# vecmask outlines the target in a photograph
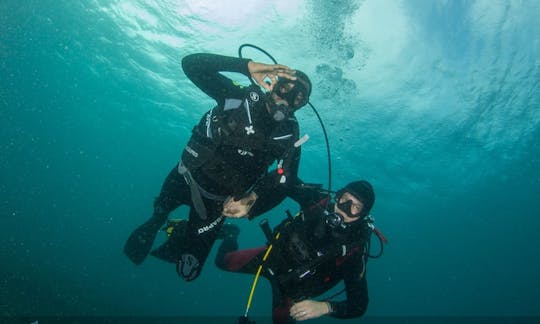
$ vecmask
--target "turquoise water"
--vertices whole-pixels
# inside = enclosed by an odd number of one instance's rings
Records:
[[[252,277],[219,272],[210,261],[199,279],[189,284],[179,279],[172,266],[152,259],[135,268],[122,253],[123,243],[131,231],[151,214],[152,202],[170,168],[175,164],[195,122],[214,104],[186,79],[179,64],[183,55],[203,51],[235,56],[239,45],[249,42],[265,48],[280,62],[305,71],[315,83],[312,99],[327,127],[332,153],[334,188],[354,179],[367,178],[374,184],[378,197],[372,214],[390,241],[382,258],[369,263],[370,316],[485,316],[540,315],[540,266],[537,234],[540,230],[540,34],[539,1],[299,1],[203,1],[96,1],[4,0],[0,2],[0,265],[0,315],[213,315],[236,316],[244,312]],[[300,175],[305,181],[327,183],[326,153],[321,129],[313,112],[306,108],[298,113],[302,132],[311,135],[302,156]],[[257,223],[240,220],[242,247],[253,247],[265,241]],[[251,313],[260,316],[270,315],[270,290],[266,282],[259,283]],[[292,204],[288,202],[266,215],[274,226]],[[268,63],[268,58],[248,48],[243,55]],[[173,216],[183,216],[185,208]]]

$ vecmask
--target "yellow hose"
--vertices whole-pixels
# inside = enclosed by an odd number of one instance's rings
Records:
[[[265,255],[264,255],[261,263],[259,266],[253,282],[247,304],[245,314],[246,318],[249,311],[254,293],[262,268],[265,262],[273,247],[273,244],[270,244],[266,250]],[[280,233],[276,233],[275,240],[279,239]]]

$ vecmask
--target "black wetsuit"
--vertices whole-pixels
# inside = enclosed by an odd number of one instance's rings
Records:
[[[279,201],[265,201],[265,197],[276,188],[285,188],[296,179],[300,155],[300,148],[294,148],[293,144],[298,140],[298,124],[294,116],[277,123],[266,110],[265,95],[258,86],[241,87],[219,72],[239,72],[249,77],[248,64],[249,60],[210,54],[193,54],[185,57],[182,62],[183,69],[188,78],[198,87],[217,102],[217,106],[207,112],[193,129],[191,137],[182,155],[181,163],[189,171],[191,178],[185,179],[186,174],[180,174],[177,165],[169,173],[154,204],[155,210],[153,218],[156,223],[164,224],[169,213],[184,203],[191,206],[188,227],[169,261],[175,262],[179,260],[179,273],[185,280],[192,280],[197,277],[223,223],[222,209],[223,201],[229,196],[242,197],[253,190],[259,197],[252,208],[249,217],[251,218],[273,207]],[[193,207],[192,187],[187,183],[190,179],[199,191],[206,210],[206,217],[201,217]],[[280,175],[267,173],[268,167],[276,161],[281,164],[283,171]],[[188,268],[183,270],[184,263],[195,264],[197,269]]]
[[[272,243],[272,249],[265,263],[262,274],[271,282],[273,301],[273,323],[294,323],[293,319],[289,316],[289,310],[293,303],[305,299],[311,299],[326,292],[343,280],[346,291],[346,301],[330,301],[333,311],[330,316],[338,318],[352,318],[362,316],[367,309],[368,297],[366,276],[367,246],[372,230],[368,223],[363,220],[356,221],[350,229],[338,235],[334,234],[324,222],[324,209],[333,210],[333,205],[326,206],[325,200],[306,206],[309,200],[304,200],[302,212],[291,220],[285,221],[276,228],[274,234],[280,232],[280,238]],[[225,271],[248,273],[256,273],[266,251],[266,246],[244,250],[237,250],[238,246],[235,237],[229,237],[224,240],[220,247],[216,260],[216,265]],[[304,194],[292,198],[306,199],[313,196]],[[345,255],[340,255],[343,245],[347,247]]]

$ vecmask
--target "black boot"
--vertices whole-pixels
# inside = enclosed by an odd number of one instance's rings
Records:
[[[180,256],[180,252],[181,240],[184,238],[188,223],[188,221],[183,219],[177,220],[169,220],[167,224],[163,229],[166,233],[168,237],[165,243],[160,246],[151,252],[151,255],[166,262],[175,263],[179,260]]]

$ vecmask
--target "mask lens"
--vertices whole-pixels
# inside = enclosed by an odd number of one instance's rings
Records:
[[[287,94],[293,86],[290,82],[283,79],[280,79],[276,85],[275,84],[274,90],[277,95],[284,99],[287,97]]]
[[[307,104],[309,100],[309,95],[308,88],[307,90],[305,83],[298,79],[294,82],[294,87],[292,90],[292,95],[294,99],[293,101],[293,105],[292,106],[296,109],[297,109]]]
[[[300,92],[299,92],[295,99],[293,107],[296,109],[297,109],[307,104],[308,100],[304,93]]]

